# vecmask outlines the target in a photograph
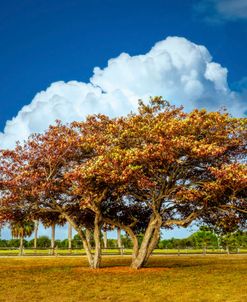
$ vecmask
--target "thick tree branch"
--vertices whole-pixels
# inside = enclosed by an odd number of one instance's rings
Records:
[[[184,219],[180,220],[178,219],[174,219],[168,220],[162,224],[163,227],[168,226],[175,225],[179,226],[186,227],[194,220],[199,216],[199,213],[195,212],[192,212],[191,214]]]

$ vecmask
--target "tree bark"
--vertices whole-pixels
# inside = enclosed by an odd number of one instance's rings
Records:
[[[91,230],[86,228],[85,232],[86,240],[88,244],[88,246],[90,249],[91,250],[92,249],[91,244]]]
[[[100,267],[101,261],[101,252],[100,237],[101,233],[102,219],[100,214],[99,213],[95,213],[94,226],[94,236],[95,248],[94,259],[93,268],[95,269]]]
[[[39,224],[38,220],[35,220],[34,222],[35,226],[34,231],[34,247],[33,245],[34,249],[37,249],[37,244],[38,232],[38,228]]]
[[[70,222],[68,222],[68,248],[70,253],[71,253],[72,245],[72,224],[71,226]]]
[[[117,231],[117,242],[118,248],[122,248],[121,235],[121,230],[118,226]]]
[[[66,218],[68,221],[74,228],[77,232],[81,239],[83,244],[83,248],[85,249],[86,254],[90,268],[93,268],[93,256],[91,250],[91,246],[89,246],[88,241],[84,233],[73,221],[68,215]],[[87,232],[87,229],[86,230]]]
[[[158,228],[156,228],[153,233],[153,236],[151,240],[148,248],[147,253],[145,257],[143,265],[144,263],[144,266],[147,262],[153,251],[156,247],[159,241],[160,237],[160,229]]]
[[[77,232],[81,239],[83,244],[83,248],[85,249],[86,254],[90,268],[93,268],[93,255],[92,255],[90,243],[86,237],[88,233],[88,230],[90,235],[90,231],[87,228],[86,231],[86,236],[84,233],[81,228],[77,226],[77,225],[66,213],[62,212],[63,215],[66,219],[72,226]]]
[[[228,244],[226,247],[226,251],[229,256],[230,253]]]
[[[89,243],[85,236],[83,232],[79,227],[78,229],[74,228],[77,230],[78,234],[79,235],[81,239],[83,244],[83,248],[85,249],[86,254],[90,268],[93,268],[93,254],[92,256],[90,241]],[[87,229],[86,230],[87,232]]]
[[[118,227],[117,230],[117,243],[119,250],[119,251],[122,256],[123,252],[122,248],[121,235],[121,228]]]
[[[113,225],[111,226],[116,226],[121,229],[122,229],[129,235],[131,239],[133,244],[132,257],[132,262],[137,257],[139,248],[138,244],[138,240],[137,237],[131,227],[125,225],[120,223],[117,221],[111,219],[105,218],[104,217],[104,221],[108,224]]]
[[[130,227],[123,226],[123,228],[128,235],[129,235],[131,239],[133,244],[132,257],[132,263],[135,260],[138,254],[139,247],[138,242],[138,241],[137,237],[133,231]]]
[[[51,226],[51,232],[52,230],[51,239],[51,255],[54,255],[55,253],[54,248],[55,250],[55,224],[54,222]]]
[[[104,248],[107,249],[107,231],[103,231],[103,238]]]
[[[24,244],[23,240],[24,242],[24,238],[22,235],[20,238],[20,245],[19,249],[20,249],[19,255],[22,256],[23,256],[23,248]]]
[[[162,222],[160,217],[159,216],[155,216],[151,217],[151,218],[147,228],[145,232],[144,237],[138,252],[137,256],[133,260],[131,266],[133,268],[138,269],[144,266],[144,265],[147,261],[153,250],[157,241],[157,234],[159,234],[160,229]]]
[[[137,236],[135,234],[132,236],[130,236],[133,244],[132,257],[132,262],[135,260],[138,254],[139,247],[138,242]],[[128,234],[130,235],[129,232]]]

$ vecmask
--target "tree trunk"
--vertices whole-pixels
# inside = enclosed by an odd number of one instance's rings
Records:
[[[37,244],[38,232],[38,228],[39,224],[38,220],[35,220],[34,222],[35,226],[34,231],[34,247],[33,245],[34,249],[37,249]]]
[[[132,262],[135,260],[138,254],[139,247],[138,242],[138,240],[136,236],[130,238],[132,238],[133,247],[132,254]]]
[[[148,248],[147,253],[144,260],[144,265],[146,264],[153,251],[156,247],[159,241],[160,237],[160,228],[159,230],[158,228],[154,230],[152,239],[151,240]]]
[[[118,248],[122,248],[121,235],[121,230],[118,226],[117,231],[117,242]]]
[[[131,239],[133,244],[132,257],[132,263],[135,260],[138,254],[139,247],[138,242],[137,236],[135,234],[131,228],[127,227],[124,228],[124,229],[126,233],[130,236]]]
[[[55,250],[55,226],[54,222],[51,226],[52,233],[51,236],[51,254],[54,255],[55,253],[54,248]]]
[[[138,269],[144,266],[156,245],[154,244],[158,241],[157,240],[161,225],[161,219],[162,218],[153,216],[150,220],[149,224],[145,232],[144,237],[138,252],[137,256],[132,262],[131,267],[137,269]]]
[[[91,246],[89,246],[89,243],[87,239],[86,240],[86,236],[82,230],[82,229],[77,226],[69,216],[66,216],[66,218],[68,221],[77,232],[81,239],[83,244],[83,248],[85,249],[86,254],[90,268],[93,268],[93,256],[91,250]],[[86,230],[87,232],[87,229]]]
[[[104,248],[107,249],[107,231],[103,231],[103,238]]]
[[[24,241],[23,243],[24,239],[22,235],[20,238],[20,242],[19,251],[20,249],[19,255],[22,256],[23,256],[23,251]]]
[[[68,221],[68,248],[70,253],[71,253],[72,245],[72,226]]]
[[[228,244],[226,247],[226,251],[229,256],[230,253]]]
[[[78,228],[78,226],[69,215],[68,216],[65,212],[61,211],[61,213],[72,226],[78,233],[81,239],[83,244],[83,248],[85,249],[86,254],[90,268],[93,268],[93,256],[91,252],[91,248],[90,243],[87,239],[89,238],[86,238],[87,232],[88,230],[90,235],[90,232],[87,228],[86,231],[86,236],[85,234],[79,226]]]
[[[101,215],[97,213],[95,213],[94,226],[94,236],[95,248],[94,259],[93,268],[95,269],[100,267],[101,261],[101,249],[100,240],[101,230],[102,222]]]
[[[145,259],[147,262],[147,256],[149,244],[153,234],[153,227],[152,229],[151,227],[147,229],[141,245],[138,251],[138,253],[135,259],[133,259],[131,266],[133,268],[137,269],[142,268],[145,263]]]
[[[80,228],[76,228],[74,227],[78,233],[78,235],[79,235],[81,239],[83,244],[83,248],[85,249],[86,254],[90,268],[93,268],[93,255],[92,255],[90,242],[86,239],[85,235],[81,229]],[[86,230],[87,232],[87,229]]]
[[[122,249],[121,234],[121,228],[118,227],[117,230],[117,245],[119,249],[120,254],[122,255],[123,253]]]
[[[91,244],[91,230],[86,228],[85,232],[86,240],[88,244],[88,246],[90,249],[91,250],[92,249]]]
[[[123,229],[130,237],[132,241],[133,245],[132,256],[132,261],[137,258],[139,248],[138,244],[138,240],[137,237],[131,228],[132,227],[127,226],[123,224],[121,224],[116,221],[109,219],[104,218],[105,222],[111,225],[118,226],[119,229]]]

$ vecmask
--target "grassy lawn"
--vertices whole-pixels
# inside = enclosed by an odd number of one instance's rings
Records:
[[[125,301],[129,302],[150,301],[167,301],[176,302],[191,301],[220,302],[224,301],[239,302],[247,301],[247,294],[245,281],[247,270],[247,255],[209,255],[205,256],[197,255],[190,255],[186,256],[153,256],[148,263],[148,267],[137,271],[132,270],[128,267],[130,256],[103,256],[103,268],[95,271],[88,269],[85,257],[20,257],[0,258],[1,277],[0,282],[0,302],[25,301],[73,302],[90,301]]]
[[[203,254],[203,249],[157,249],[152,253],[157,255],[162,254],[179,254],[177,253],[184,254]],[[59,249],[54,252],[58,254],[59,255],[84,255],[86,254],[84,249],[73,249],[70,251],[67,249]],[[37,249],[36,251],[32,249],[25,248],[24,251],[25,255],[46,255],[46,256],[50,255],[51,251],[50,249]],[[8,249],[0,249],[0,256],[8,256],[6,255],[18,256],[19,252],[19,249],[12,250]],[[108,248],[110,249],[102,249],[102,253],[105,255],[119,255],[122,253],[117,249],[112,249]],[[206,252],[208,254],[216,254],[220,253],[222,254],[226,254],[226,251],[221,249],[207,249]],[[125,255],[131,255],[132,253],[132,249],[123,249],[124,256]],[[246,249],[240,248],[242,249],[239,249],[238,253],[247,253],[247,249]],[[234,252],[236,253],[236,249]]]

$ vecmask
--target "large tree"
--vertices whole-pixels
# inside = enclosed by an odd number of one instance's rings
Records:
[[[114,119],[101,115],[88,117],[86,121],[64,126],[59,123],[51,128],[42,135],[34,135],[22,147],[18,145],[14,151],[4,151],[0,166],[2,195],[7,206],[27,207],[36,215],[42,212],[55,212],[64,217],[80,234],[88,257],[90,266],[96,268],[100,266],[101,251],[100,240],[102,225],[109,225],[125,230],[133,242],[132,268],[140,268],[145,264],[159,240],[161,228],[170,228],[176,225],[185,227],[195,220],[201,221],[218,227],[231,229],[244,223],[246,215],[246,119],[231,118],[227,113],[211,112],[204,110],[196,110],[186,114],[182,109],[171,106],[160,98],[153,98],[148,105],[140,102],[138,113]],[[94,255],[86,239],[85,228],[93,230],[94,235],[95,249]],[[138,235],[141,231],[144,235],[142,241],[138,245]]]
[[[95,149],[96,155],[80,165],[68,174],[68,178],[73,180],[73,187],[76,194],[81,196],[81,205],[93,211],[98,219],[126,230],[132,239],[134,247],[132,267],[138,268],[144,265],[158,242],[161,228],[176,226],[187,226],[194,220],[217,224],[221,220],[221,227],[241,225],[244,221],[244,216],[246,212],[246,166],[244,162],[246,154],[246,119],[238,119],[230,117],[227,113],[211,112],[204,110],[195,110],[187,114],[182,109],[171,106],[160,98],[154,98],[148,106],[140,102],[139,112],[124,118],[110,120],[104,116],[91,117],[87,122],[90,126],[90,133],[86,141]],[[134,227],[143,220],[144,222],[144,236],[139,247]],[[223,177],[225,170],[232,171],[228,176],[230,182],[234,179],[234,175],[238,174],[238,181],[233,182],[236,187],[229,187]],[[133,213],[134,207],[139,207],[147,214],[138,219]],[[85,132],[85,123],[78,123],[77,127]],[[114,213],[109,212],[113,207]]]

